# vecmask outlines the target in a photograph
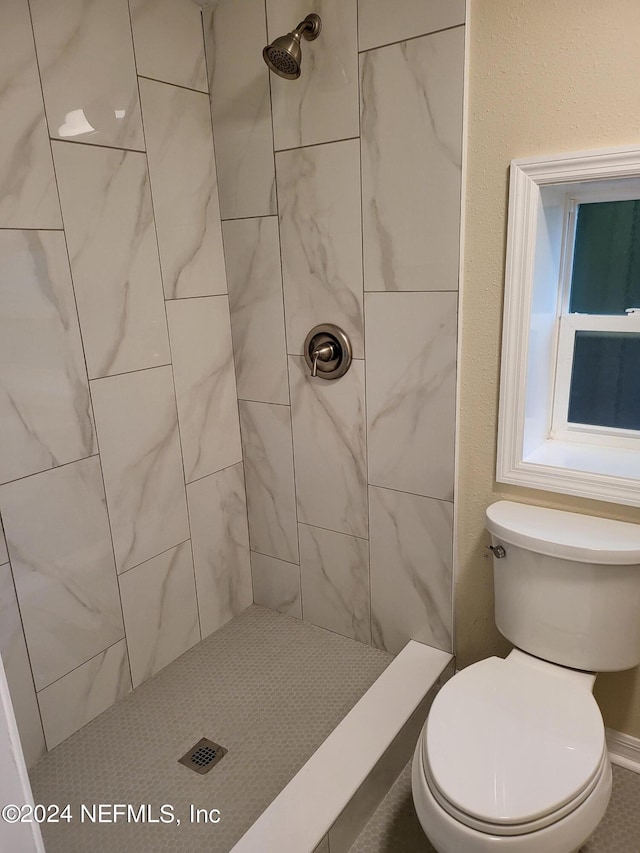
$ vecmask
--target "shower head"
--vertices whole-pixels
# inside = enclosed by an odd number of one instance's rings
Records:
[[[263,58],[271,71],[286,79],[297,79],[300,75],[302,56],[300,43],[302,37],[309,41],[315,40],[321,31],[322,23],[318,14],[311,13],[289,34],[277,38],[263,49]]]

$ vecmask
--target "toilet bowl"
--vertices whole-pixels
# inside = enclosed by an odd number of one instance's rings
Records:
[[[640,635],[637,617],[640,607],[640,526],[502,501],[487,509],[487,527],[492,535],[497,628],[516,646],[506,658],[490,657],[461,670],[443,686],[435,698],[415,749],[412,772],[412,789],[417,815],[428,838],[439,853],[574,853],[587,840],[605,814],[611,792],[612,778],[602,717],[592,692],[597,670],[625,669],[640,663]]]
[[[420,821],[438,853],[488,853],[495,850],[519,853],[568,853],[578,849],[598,825],[605,812],[611,792],[611,768],[606,750],[603,720],[591,692],[594,676],[552,665],[515,650],[505,659],[491,658],[468,667],[444,685],[434,702],[415,749],[412,777],[414,803]]]

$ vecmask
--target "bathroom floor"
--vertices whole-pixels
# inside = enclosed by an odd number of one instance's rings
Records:
[[[350,849],[349,853],[435,853],[434,849],[424,836],[414,809],[411,792],[411,762],[400,775],[380,805]],[[640,775],[620,767],[613,766],[613,793],[608,809],[603,820],[592,837],[581,849],[580,853],[638,853],[640,846]]]
[[[341,636],[253,605],[52,751],[30,773],[35,803],[71,805],[72,822],[42,825],[47,853],[85,853],[187,851],[227,852],[292,777],[392,660],[392,656]],[[111,807],[102,811],[107,823],[80,822],[81,805],[116,804],[151,805],[151,817],[158,819],[160,805],[169,804],[182,823],[132,823],[121,817],[114,824]],[[178,764],[178,759],[204,736],[227,748],[229,753],[205,776]],[[221,811],[218,824],[190,823],[190,804],[200,809]]]

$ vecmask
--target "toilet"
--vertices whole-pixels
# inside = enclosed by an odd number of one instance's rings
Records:
[[[487,508],[486,525],[491,535],[494,572],[496,627],[515,647],[506,658],[490,657],[461,670],[443,686],[435,698],[415,749],[412,772],[412,793],[417,814],[425,833],[438,853],[572,853],[580,848],[603,818],[611,794],[612,778],[602,717],[592,693],[597,672],[628,669],[640,663],[640,526],[501,500]]]

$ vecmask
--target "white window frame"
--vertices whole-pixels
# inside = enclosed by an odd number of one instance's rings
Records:
[[[575,210],[581,202],[640,198],[640,148],[625,147],[515,161],[511,163],[496,479],[500,482],[631,505],[640,506],[640,437],[632,430],[618,430],[566,423],[566,417],[575,331],[580,328],[640,331],[640,315],[597,317],[593,315],[567,314],[575,224]]]

